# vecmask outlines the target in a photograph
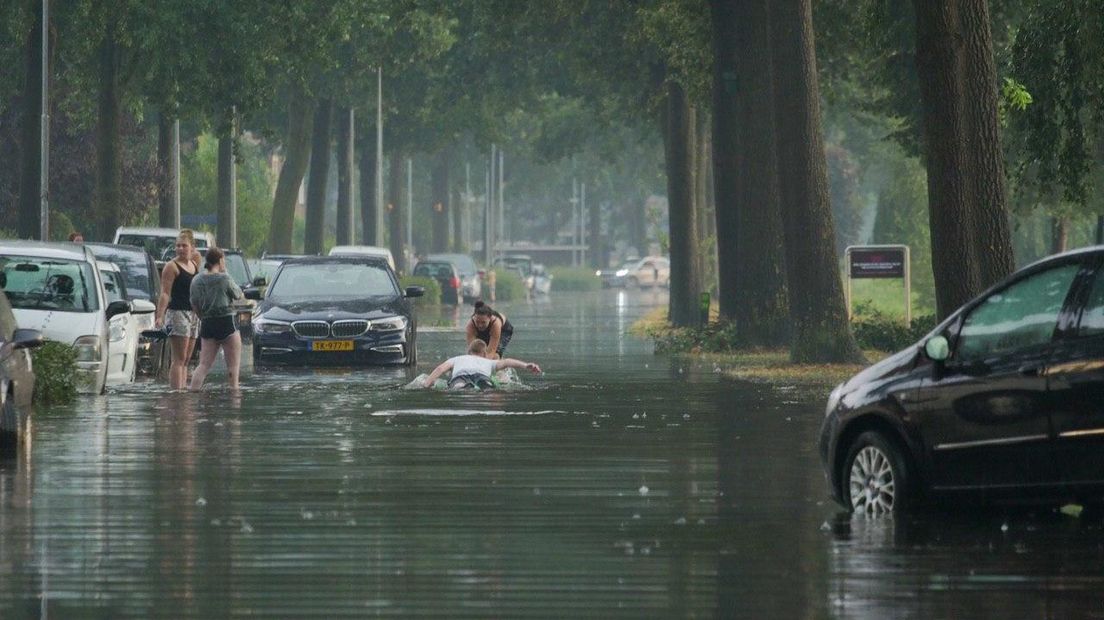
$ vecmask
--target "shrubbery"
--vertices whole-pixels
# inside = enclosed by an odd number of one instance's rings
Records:
[[[35,375],[34,402],[38,404],[62,404],[70,402],[75,398],[77,391],[76,380],[77,366],[76,362],[77,356],[76,349],[69,345],[53,341],[47,341],[41,346],[32,351],[32,364]]]
[[[600,289],[601,282],[592,269],[581,267],[557,267],[549,270],[552,277],[551,286],[552,290],[560,292],[567,291],[591,291]]]
[[[855,336],[861,348],[890,352],[897,351],[916,342],[936,326],[936,315],[929,314],[913,318],[911,324],[906,326],[901,318],[888,315],[871,307],[860,304],[855,309],[855,318],[852,325]]]
[[[523,281],[520,276],[509,270],[504,269],[496,272],[496,301],[512,301],[525,299],[526,295],[526,289]],[[489,290],[484,281],[483,296],[485,300],[489,299]]]
[[[438,281],[434,278],[423,276],[404,276],[400,278],[400,284],[404,291],[407,287],[414,286],[420,286],[424,288],[425,292],[423,297],[414,299],[415,302],[423,305],[437,305],[442,303],[442,289]]]

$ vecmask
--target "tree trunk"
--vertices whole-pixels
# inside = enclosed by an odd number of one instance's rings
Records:
[[[273,203],[273,209],[267,251],[271,253],[291,253],[295,211],[301,185],[311,155],[311,138],[313,131],[313,100],[300,92],[294,92],[289,96],[288,115],[288,132],[283,148],[285,158],[280,171]]]
[[[355,233],[355,223],[353,217],[353,184],[355,155],[354,150],[354,130],[355,124],[354,109],[343,106],[337,110],[337,145],[338,191],[335,228],[337,245],[350,245],[354,243]]]
[[[175,180],[173,174],[173,154],[174,142],[173,137],[174,119],[162,110],[159,115],[158,124],[157,178],[158,182],[158,222],[159,226],[168,228],[177,227],[174,198],[175,186]]]
[[[450,162],[448,149],[444,148],[438,154],[431,171],[431,182],[432,194],[431,198],[432,236],[432,252],[438,253],[447,251],[449,244],[449,168]]]
[[[119,49],[109,34],[99,46],[99,82],[96,155],[96,169],[93,197],[96,228],[94,239],[111,239],[120,223],[120,211],[122,192],[121,102],[119,68]]]
[[[927,171],[933,269],[939,318],[946,317],[1012,268],[1011,246],[1005,206],[1003,172],[996,121],[995,76],[993,72],[987,16],[983,26],[978,23],[979,13],[987,14],[982,2],[953,0],[913,0],[916,14],[917,66],[920,87]],[[991,90],[981,84],[969,84],[972,80],[993,81]]]
[[[304,252],[309,255],[322,253],[323,248],[327,185],[329,174],[333,112],[335,108],[331,99],[322,99],[315,111],[311,162],[307,190],[305,212],[306,220],[304,244]]]
[[[602,262],[603,253],[601,243],[601,203],[597,198],[598,193],[595,186],[592,191],[587,203],[587,237],[586,241],[588,249],[589,266],[593,268],[599,268],[603,267]]]
[[[232,110],[228,112],[229,119],[219,134],[218,143],[217,198],[217,231],[216,240],[218,245],[225,248],[237,248],[236,164],[234,150],[238,124],[236,111]]]
[[[769,16],[775,91],[775,129],[777,144],[780,198],[791,325],[791,360],[800,363],[847,362],[861,361],[862,357],[852,335],[844,302],[834,239],[834,230],[828,190],[825,153],[823,144],[810,0],[771,3]]]
[[[42,77],[41,48],[42,14],[38,9],[26,43],[25,56],[25,79],[21,98],[22,114],[22,125],[20,129],[20,175],[17,234],[24,239],[39,239],[41,231],[41,124],[42,102],[40,85]]]
[[[365,131],[362,135],[365,139],[360,142],[359,176],[360,210],[362,230],[362,237],[361,242],[366,245],[381,245],[377,240],[377,214],[379,207],[376,194],[376,151],[374,137],[374,131]],[[367,139],[369,135],[373,137],[371,141]]]
[[[1051,246],[1050,250],[1052,254],[1057,254],[1068,250],[1069,218],[1065,217],[1053,217],[1051,220]]]
[[[669,218],[670,266],[669,320],[675,327],[690,327],[700,325],[700,313],[698,309],[698,294],[700,290],[700,275],[698,271],[695,203],[693,199],[691,150],[693,139],[690,108],[685,90],[673,79],[666,84],[667,95],[663,123]]]
[[[631,199],[625,206],[626,215],[630,225],[631,235],[630,242],[632,246],[636,248],[639,256],[643,256],[649,253],[648,243],[647,208],[647,198],[642,196],[638,196],[634,199]]]
[[[738,179],[739,146],[738,137],[739,124],[737,102],[737,72],[740,67],[736,59],[737,14],[742,3],[725,0],[710,0],[712,24],[713,78],[712,91],[714,192],[715,196],[715,218],[717,234],[718,274],[719,285],[718,298],[720,317],[736,321],[740,306],[754,297],[741,295],[740,266],[738,255],[738,212],[740,203]],[[765,205],[763,211],[777,211]]]
[[[405,174],[404,166],[405,158],[404,154],[399,151],[394,151],[390,156],[389,165],[387,211],[389,231],[389,246],[396,264],[396,271],[404,274],[406,269],[405,258],[405,215],[402,205],[403,190]]]
[[[467,216],[467,206],[463,198],[454,201],[454,194],[450,191],[448,195],[448,201],[445,208],[452,213],[452,251],[459,253],[467,253],[468,249],[465,236],[465,219]]]
[[[994,60],[990,17],[987,0],[951,0],[961,5],[959,38],[964,57],[963,102],[967,129],[966,142],[973,197],[971,206],[982,289],[993,285],[1014,271],[1015,264],[1007,204],[1005,172],[998,116],[998,81]]]

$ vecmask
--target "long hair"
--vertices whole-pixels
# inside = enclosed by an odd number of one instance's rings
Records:
[[[218,264],[223,259],[225,255],[223,251],[217,247],[213,246],[208,248],[205,255],[205,269],[209,271]]]

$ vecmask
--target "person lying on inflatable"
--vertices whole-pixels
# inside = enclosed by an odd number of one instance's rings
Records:
[[[437,366],[424,382],[424,387],[432,387],[437,379],[445,373],[452,371],[448,383],[449,389],[462,389],[466,388],[491,389],[495,387],[492,377],[496,371],[508,368],[527,369],[534,373],[540,373],[541,369],[537,364],[509,358],[495,360],[486,358],[487,344],[481,340],[475,339],[469,345],[467,354],[451,358]]]

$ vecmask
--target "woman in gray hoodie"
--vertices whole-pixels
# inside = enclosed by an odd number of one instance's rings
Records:
[[[243,297],[242,291],[227,273],[223,251],[216,247],[211,247],[206,251],[205,271],[193,279],[190,290],[190,300],[195,313],[201,320],[199,333],[201,341],[200,361],[192,377],[190,389],[194,391],[200,389],[217,356],[219,349],[223,350],[228,372],[228,383],[233,390],[238,388],[240,358],[242,345],[234,320],[234,313],[231,306],[232,302]]]

